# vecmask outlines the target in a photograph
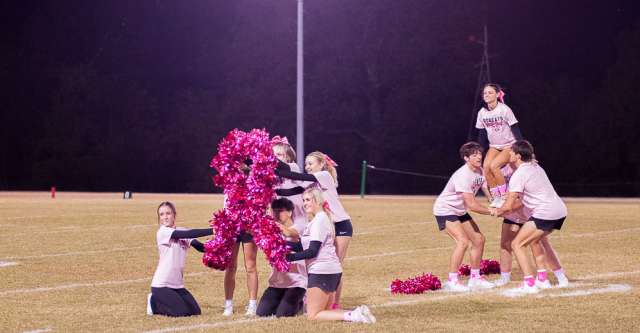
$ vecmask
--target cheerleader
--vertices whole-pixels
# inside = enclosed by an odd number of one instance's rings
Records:
[[[484,250],[485,238],[472,218],[467,212],[468,210],[482,214],[489,215],[495,213],[493,209],[487,208],[475,200],[475,195],[482,186],[484,182],[481,164],[483,148],[477,142],[468,142],[461,146],[459,151],[461,158],[466,162],[451,177],[443,190],[434,203],[433,212],[440,231],[445,231],[455,242],[455,247],[450,260],[448,280],[445,284],[445,289],[454,292],[464,292],[473,289],[482,289],[493,288],[494,284],[486,280],[480,273],[480,264]],[[470,245],[470,256],[471,278],[466,286],[459,281],[458,270]]]
[[[273,268],[269,281],[269,286],[263,294],[258,304],[257,313],[258,316],[270,316],[274,315],[278,317],[294,316],[302,310],[303,300],[306,291],[307,283],[307,275],[305,261],[296,261],[291,263],[291,269],[287,272],[279,272]],[[299,242],[299,236],[303,231],[306,225],[306,219],[300,223],[296,223],[292,218],[294,207],[293,203],[284,197],[273,201],[271,205],[272,214],[278,225],[288,241]]]
[[[351,219],[340,202],[337,190],[338,184],[338,178],[336,168],[337,164],[327,155],[319,151],[315,151],[307,155],[305,161],[305,170],[308,174],[303,174],[290,171],[286,166],[280,167],[275,172],[281,177],[308,182],[322,191],[323,196],[328,204],[329,215],[334,224],[336,237],[335,238],[336,251],[342,265],[346,256],[347,250],[353,234],[353,230]],[[337,290],[332,308],[340,308],[339,303],[341,295],[341,289],[342,283]]]
[[[506,182],[501,172],[501,168],[509,161],[509,156],[510,146],[517,140],[522,140],[522,135],[518,126],[518,122],[512,111],[504,102],[504,92],[498,84],[486,84],[483,90],[483,99],[486,104],[478,113],[476,127],[479,131],[478,141],[484,148],[489,147],[486,154],[483,165],[484,175],[493,199],[490,207],[500,207],[504,202],[504,197],[507,193]]]
[[[176,214],[175,206],[170,202],[162,202],[157,210],[159,228],[156,235],[159,258],[159,262],[151,283],[151,292],[147,297],[147,315],[185,316],[200,315],[201,310],[197,302],[188,290],[184,288],[183,275],[187,251],[190,246],[203,253],[205,246],[194,238],[212,235],[214,231],[210,228],[200,229],[192,229],[176,228],[175,224]]]
[[[510,212],[503,215],[503,221],[501,229],[500,250],[500,262],[501,274],[500,278],[493,282],[497,286],[501,286],[505,285],[511,281],[512,255],[511,243],[524,223],[531,217],[531,212],[517,199],[513,206],[520,208],[515,208]],[[565,275],[556,252],[553,248],[547,236],[543,236],[540,241],[531,243],[531,251],[538,267],[535,284],[541,289],[551,288],[551,285],[547,277],[546,267],[550,268],[553,272],[557,279],[559,288],[568,286],[568,280]],[[502,168],[502,172],[508,184],[514,169],[511,164],[507,164]]]
[[[312,184],[310,183],[301,182],[290,179],[283,178],[281,182],[276,187],[276,194],[280,197],[285,197],[293,203],[294,207],[292,213],[292,218],[295,225],[306,225],[306,215],[303,208],[302,201],[302,193],[304,190],[303,186]],[[295,151],[288,141],[286,137],[275,136],[272,140],[273,146],[273,152],[280,162],[287,164],[289,171],[300,173],[300,167],[295,163],[296,157]]]
[[[245,269],[247,278],[246,279],[249,297],[249,303],[246,308],[245,316],[251,317],[256,315],[257,305],[258,283],[257,260],[257,246],[254,241],[252,234],[246,231],[241,231],[237,237],[234,245],[232,249],[232,253],[230,262],[224,273],[224,286],[225,298],[223,316],[229,316],[233,315],[233,299],[235,288],[235,280],[237,269],[237,260],[240,248],[242,248]],[[240,168],[244,173],[249,173],[250,169],[247,163],[241,164]],[[227,199],[225,195],[224,202],[226,208]]]
[[[320,189],[314,187],[306,190],[303,195],[303,201],[305,212],[312,218],[301,235],[301,242],[292,245],[295,252],[287,255],[287,261],[305,260],[308,275],[307,294],[307,318],[311,320],[339,320],[364,323],[375,323],[376,319],[367,306],[362,305],[351,311],[347,311],[339,309],[332,309],[332,297],[337,289],[342,275],[342,267],[336,251],[335,232],[334,226],[329,217],[330,212]]]
[[[498,215],[503,215],[512,211],[516,207],[518,198],[526,208],[531,211],[531,217],[523,225],[511,243],[511,247],[518,263],[524,273],[524,280],[522,286],[508,291],[508,295],[515,295],[536,293],[540,290],[535,281],[534,274],[535,269],[524,249],[528,245],[539,243],[541,239],[556,230],[560,230],[563,224],[567,214],[566,206],[555,191],[544,170],[533,160],[534,148],[527,140],[518,140],[511,147],[509,161],[515,165],[516,169],[511,177],[510,182],[509,194],[505,204],[494,213]]]

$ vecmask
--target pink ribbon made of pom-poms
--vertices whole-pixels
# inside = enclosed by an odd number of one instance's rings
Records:
[[[482,259],[480,265],[480,275],[499,274],[500,272],[500,265],[498,261],[489,259]],[[470,265],[464,264],[460,266],[458,273],[459,275],[466,276],[470,275]]]
[[[392,281],[390,287],[392,294],[420,294],[426,291],[431,290],[436,290],[442,287],[440,279],[436,276],[429,273],[424,274],[403,281],[398,279]]]
[[[288,271],[290,266],[286,259],[286,255],[289,251],[280,230],[271,216],[265,214],[268,206],[275,195],[274,187],[277,181],[274,171],[277,164],[277,160],[272,151],[272,143],[266,130],[254,129],[248,133],[234,129],[219,143],[217,155],[212,159],[210,166],[215,168],[219,172],[214,178],[215,185],[223,188],[227,201],[224,209],[214,213],[210,223],[214,231],[214,238],[205,243],[205,252],[202,259],[204,264],[209,267],[220,270],[224,270],[228,267],[236,237],[242,231],[247,231],[251,233],[257,246],[264,252],[271,266],[280,271]],[[245,174],[240,167],[248,157],[252,162],[250,174]]]

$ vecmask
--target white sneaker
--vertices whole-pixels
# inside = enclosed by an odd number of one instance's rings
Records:
[[[454,292],[466,292],[470,291],[469,287],[466,286],[459,281],[454,282],[448,281],[444,283],[444,290]]]
[[[233,306],[226,306],[224,307],[223,316],[232,316],[233,314]]]
[[[375,317],[370,310],[366,305],[362,305],[356,309],[360,310],[361,317],[363,323],[372,324],[376,323],[376,319]]]
[[[486,280],[484,277],[479,277],[477,278],[471,278],[468,282],[468,287],[470,290],[479,289],[490,289],[495,287],[495,284]]]
[[[510,279],[505,279],[501,277],[497,279],[492,282],[496,287],[500,287],[505,285],[509,283],[510,281]]]
[[[569,286],[569,280],[565,277],[563,278],[559,278],[558,281],[558,288],[565,288]]]
[[[147,304],[146,309],[147,315],[152,316],[153,314],[152,308],[151,305],[151,299],[152,295],[150,292],[147,296]]]
[[[251,305],[251,304],[246,307],[245,317],[246,316],[251,317],[256,316],[257,306],[258,305]]]
[[[528,286],[524,281],[521,286],[517,288],[508,289],[501,294],[508,297],[518,297],[523,296],[529,294],[534,294],[539,292],[538,286],[537,288],[535,284],[532,286]]]
[[[535,286],[540,289],[547,289],[551,288],[551,284],[549,280],[541,281],[536,279],[535,282]]]

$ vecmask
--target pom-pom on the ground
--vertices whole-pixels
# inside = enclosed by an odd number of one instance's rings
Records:
[[[399,279],[392,281],[390,287],[392,294],[420,294],[430,290],[436,290],[442,288],[440,279],[436,276],[430,273],[426,273],[403,281]]]
[[[500,274],[500,265],[498,261],[490,259],[482,259],[480,265],[480,275]],[[459,269],[458,274],[462,276],[470,276],[470,266],[466,264],[462,264]]]

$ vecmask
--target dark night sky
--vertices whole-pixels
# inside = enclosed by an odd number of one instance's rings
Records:
[[[514,111],[524,135],[536,148],[536,154],[561,195],[597,195],[640,196],[640,134],[637,107],[640,103],[640,6],[634,0],[590,1],[305,0],[305,73],[306,151],[323,150],[340,163],[341,193],[356,193],[359,188],[360,162],[366,159],[377,166],[447,176],[461,164],[456,149],[466,141],[472,109],[482,47],[469,41],[469,36],[480,36],[485,21],[489,30],[492,80],[506,87],[508,104]],[[265,128],[273,134],[286,135],[295,143],[296,0],[119,1],[9,1],[0,5],[3,14],[0,71],[2,79],[0,190],[44,190],[54,185],[63,190],[101,191],[212,192],[207,166],[219,140],[231,129]],[[439,193],[446,180],[371,172],[370,193]]]

